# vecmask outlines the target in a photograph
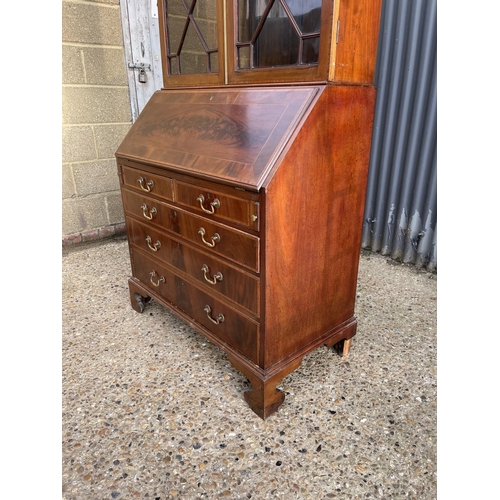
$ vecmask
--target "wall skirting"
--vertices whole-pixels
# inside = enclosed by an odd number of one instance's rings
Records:
[[[126,231],[125,222],[112,225],[108,225],[100,228],[91,230],[74,233],[69,235],[63,236],[62,243],[63,247],[86,242],[105,239],[116,236],[126,235]]]

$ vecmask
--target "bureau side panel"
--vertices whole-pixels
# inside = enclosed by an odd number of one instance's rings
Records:
[[[264,279],[265,322],[263,332],[262,357],[266,369],[292,355],[301,356],[313,342],[353,317],[361,239],[362,221],[366,188],[376,90],[372,87],[328,86],[323,93],[287,152],[278,170],[265,190],[265,235],[263,242],[265,261],[262,275]]]

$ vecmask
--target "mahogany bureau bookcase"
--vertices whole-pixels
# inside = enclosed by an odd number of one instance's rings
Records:
[[[354,312],[362,224],[376,90],[373,83],[380,16],[381,0],[159,0],[159,11],[164,86],[152,96],[116,152],[129,245],[132,273],[129,282],[131,305],[139,313],[152,298],[186,321],[227,353],[230,362],[250,380],[253,389],[245,393],[246,402],[263,420],[277,410],[285,396],[275,386],[300,365],[303,356],[320,345],[341,347],[346,355],[357,324]]]

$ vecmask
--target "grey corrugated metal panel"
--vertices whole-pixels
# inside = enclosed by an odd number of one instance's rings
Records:
[[[386,212],[384,204],[386,197],[387,184],[385,181],[390,177],[390,163],[386,158],[391,151],[391,142],[382,140],[386,136],[390,138],[394,135],[393,130],[395,123],[393,118],[394,110],[394,97],[398,93],[390,90],[399,89],[399,85],[393,85],[389,82],[394,79],[392,72],[394,51],[391,41],[395,39],[397,12],[391,0],[385,0],[383,4],[377,64],[377,97],[374,121],[371,155],[365,210],[365,220],[369,224],[364,226],[363,242],[367,241],[369,246],[374,251],[380,251],[382,232],[370,226],[378,222],[375,214]]]
[[[435,239],[436,217],[436,86],[437,73],[436,60],[436,1],[417,0],[405,1],[385,0],[383,5],[377,62],[376,79],[378,90],[374,124],[370,165],[362,240],[362,246],[404,262],[435,269],[437,264]]]
[[[402,261],[415,263],[420,266],[426,264],[429,259],[430,249],[426,243],[432,240],[433,227],[436,223],[437,193],[437,113],[436,84],[434,76],[432,90],[426,115],[420,149],[416,166],[417,176],[411,187],[413,191],[403,198],[404,202],[408,204],[412,218],[406,236],[406,246]]]
[[[430,269],[435,269],[437,266],[437,253],[434,248],[436,244],[435,236],[437,225],[437,195],[436,168],[433,168],[431,174],[429,185],[424,203],[420,205],[413,211],[408,230],[406,234],[406,248],[403,257],[403,262],[416,264],[419,267],[426,266]]]
[[[400,201],[407,199],[408,189],[412,184],[415,173],[414,164],[415,157],[406,157],[410,140],[415,136],[414,123],[411,118],[413,107],[419,67],[415,64],[408,64],[408,61],[418,61],[418,35],[422,17],[420,12],[411,12],[415,9],[407,8],[405,12],[401,7],[402,14],[398,18],[399,29],[396,34],[399,45],[393,64],[397,79],[393,80],[393,88],[397,90],[390,102],[391,108],[389,118],[393,120],[393,132],[384,142],[386,156],[381,159],[391,165],[391,175],[388,179],[387,199],[395,207],[400,206]],[[397,254],[399,249],[394,226],[389,226],[389,230],[384,237],[381,252],[387,254],[392,250],[393,255]],[[403,214],[400,219],[405,223]],[[406,168],[400,167],[406,163]],[[390,223],[394,222],[393,216]]]

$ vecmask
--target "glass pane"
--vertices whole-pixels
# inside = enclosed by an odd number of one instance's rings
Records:
[[[183,0],[165,0],[166,10],[169,16],[179,16],[184,17],[187,15],[187,11],[182,1]],[[189,9],[190,0],[189,0],[186,3]]]
[[[318,64],[319,37],[305,38],[304,35],[319,33],[322,0],[238,0],[238,43],[251,45],[253,59],[252,66],[246,61],[247,53],[243,47],[238,47],[238,68],[242,69],[309,64]],[[303,53],[299,59],[299,55],[301,42],[303,42]]]
[[[210,55],[210,61],[211,65],[210,72],[213,73],[218,73],[219,69],[218,64],[218,54],[219,53],[215,52],[211,54]]]
[[[299,38],[289,18],[283,10],[281,6],[276,11],[276,15],[272,15],[274,9],[277,5],[275,1],[275,4],[267,17],[254,45],[254,67],[261,67],[294,65],[299,63],[298,58]]]
[[[218,45],[218,39],[215,3],[215,1],[211,2],[204,2],[199,0],[197,4],[196,14],[194,16],[194,20],[199,29],[208,49],[215,49]],[[213,11],[209,9],[213,5]]]
[[[192,22],[190,22],[188,28],[180,54],[180,70],[181,74],[205,73],[208,72],[207,61],[207,56],[199,37],[197,34]]]
[[[179,73],[178,68],[178,64],[177,57],[171,57],[173,58],[169,58],[170,63],[169,74],[174,75],[178,75]]]
[[[255,25],[256,15],[255,11],[256,5],[261,2],[254,2],[247,0],[238,0],[238,6],[237,10],[238,20],[238,27],[237,40],[244,43],[249,42],[255,30],[256,24]]]
[[[314,37],[316,38],[304,39],[303,47],[302,64],[314,64],[318,63],[319,49],[319,37]]]
[[[217,28],[217,17],[216,0],[165,0],[165,5],[167,20],[167,32],[168,54],[178,56],[178,62],[172,57],[170,67],[170,74],[218,73],[218,57],[216,52],[218,47]]]
[[[321,9],[322,0],[285,0],[292,14],[300,29],[302,34],[305,34],[319,31],[320,27]]]
[[[243,46],[238,49],[238,58],[239,68],[242,69],[249,69],[250,67],[250,47],[248,46]]]
[[[182,39],[182,35],[185,25],[187,15],[184,7],[179,0],[175,1],[169,1],[166,2],[167,14],[167,26],[168,48],[168,52],[173,55],[177,54],[179,50],[179,46]],[[172,15],[169,11],[172,10]]]

